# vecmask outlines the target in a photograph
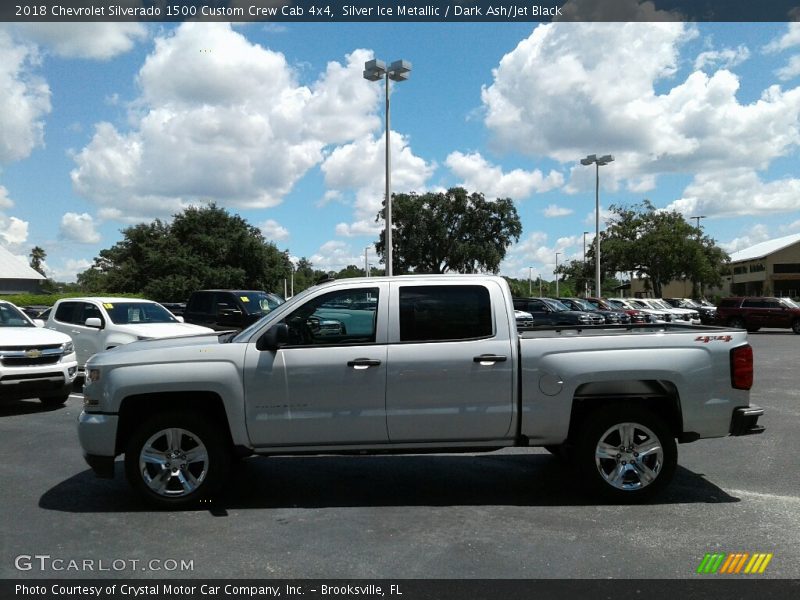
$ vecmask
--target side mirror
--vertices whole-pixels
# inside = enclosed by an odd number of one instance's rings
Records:
[[[175,318],[178,322],[183,323],[184,323],[184,318],[181,316],[175,316]]]
[[[278,323],[265,332],[256,342],[256,348],[261,351],[276,351],[281,347],[288,343],[289,333],[288,325],[285,323]]]
[[[89,327],[100,329],[102,329],[102,323],[101,319],[96,317],[86,319],[84,326]]]
[[[42,328],[45,326],[45,322],[41,319],[33,319],[33,322],[36,327]]]

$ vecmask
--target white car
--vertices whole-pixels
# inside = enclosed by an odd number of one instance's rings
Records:
[[[689,322],[694,325],[699,325],[701,322],[699,313],[697,310],[674,307],[662,299],[650,298],[640,299],[655,309],[671,313],[672,315],[672,321],[684,321]]]
[[[43,328],[44,322],[32,320],[14,305],[5,301],[0,301],[0,400],[17,400],[27,398],[39,398],[44,405],[61,405],[68,399],[77,371],[77,360],[72,340],[65,334]]]
[[[73,340],[77,354],[78,366],[81,372],[87,360],[95,353],[121,345],[141,340],[201,334],[213,332],[210,328],[185,323],[158,303],[149,300],[118,297],[84,297],[58,300],[47,316],[46,327],[69,335]]]

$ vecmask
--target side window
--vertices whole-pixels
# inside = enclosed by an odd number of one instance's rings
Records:
[[[87,303],[82,303],[78,312],[79,317],[77,321],[77,324],[81,325],[85,324],[86,320],[90,318],[99,318],[103,322],[104,320],[101,312],[99,308],[93,304]]]
[[[221,314],[226,314],[230,315],[234,311],[241,311],[233,295],[228,293],[216,293],[216,305],[212,312],[218,315]]]
[[[331,292],[310,300],[288,315],[283,321],[289,328],[289,346],[311,346],[374,343],[376,338],[377,311],[379,295],[379,288],[360,288]]]
[[[187,311],[205,314],[209,314],[213,312],[213,303],[214,293],[198,293],[193,296],[190,303],[187,307]]]
[[[75,310],[79,303],[73,302],[64,302],[59,305],[54,318],[59,322],[68,323],[75,323],[78,321],[74,320]]]
[[[540,300],[533,300],[529,302],[528,309],[532,311],[536,311],[540,312],[548,310],[545,303]]]
[[[399,291],[400,331],[400,341],[407,342],[470,339],[489,337],[493,334],[491,304],[488,289],[478,285],[455,285],[453,286],[411,286],[401,287]]]
[[[758,299],[748,299],[744,300],[742,306],[748,308],[765,308],[766,306],[765,301]]]

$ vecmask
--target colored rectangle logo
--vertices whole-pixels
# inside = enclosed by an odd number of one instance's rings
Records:
[[[734,553],[706,553],[697,568],[695,573],[702,574],[763,574],[773,557],[773,553],[758,553],[736,552]]]

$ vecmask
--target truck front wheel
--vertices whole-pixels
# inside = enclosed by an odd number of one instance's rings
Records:
[[[221,486],[227,473],[230,459],[230,451],[220,431],[202,416],[186,412],[170,412],[156,415],[146,421],[133,432],[125,450],[125,470],[128,481],[149,503],[162,508],[174,508],[188,506],[211,497]]]
[[[675,439],[664,420],[658,415],[644,408],[633,405],[618,405],[597,411],[584,420],[576,446],[575,461],[581,480],[592,494],[614,502],[629,503],[645,501],[662,490],[672,480],[677,464],[677,448]]]

